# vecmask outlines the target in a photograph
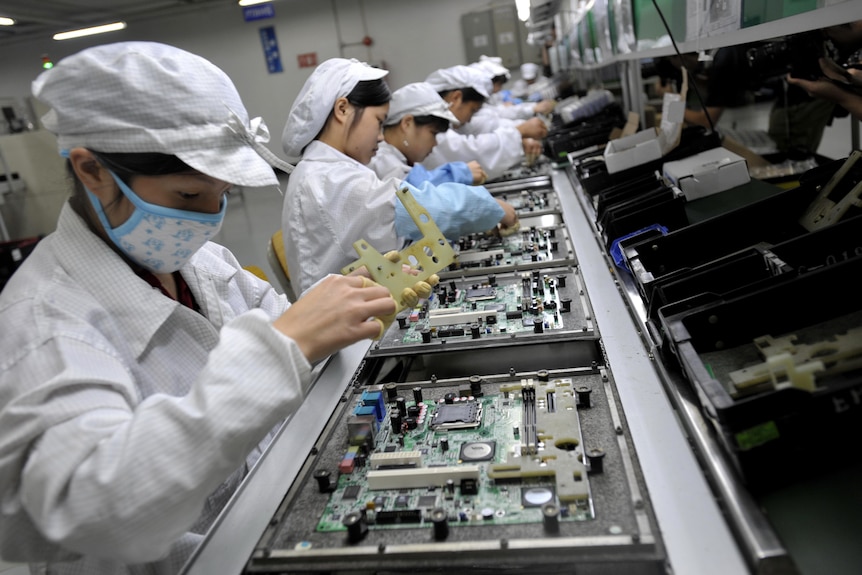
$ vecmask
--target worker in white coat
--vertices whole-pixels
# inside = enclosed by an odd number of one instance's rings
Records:
[[[43,238],[0,293],[0,553],[6,561],[31,563],[31,572],[56,575],[177,574],[283,419],[297,409],[312,381],[310,365],[344,346],[379,334],[379,325],[366,318],[395,311],[387,290],[362,277],[329,277],[293,306],[264,281],[245,271],[227,249],[208,241],[220,229],[230,185],[257,187],[278,185],[273,166],[290,169],[264,146],[269,134],[259,117],[251,121],[232,83],[221,70],[200,57],[170,46],[145,41],[96,46],[64,59],[33,81],[33,94],[50,108],[42,123],[56,135],[75,187],[54,232]]]
[[[486,73],[470,66],[455,66],[434,71],[426,79],[449,105],[460,125],[438,135],[436,147],[422,163],[427,169],[433,169],[447,162],[454,161],[477,160],[486,172],[490,181],[502,176],[506,171],[526,160],[536,159],[542,152],[541,140],[547,133],[547,126],[541,122],[535,123],[525,122],[519,125],[502,125],[493,131],[472,135],[463,133],[462,128],[482,106],[492,92],[491,77]]]
[[[387,116],[391,94],[383,78],[388,72],[351,59],[333,58],[320,64],[308,79],[292,105],[283,133],[282,142],[287,157],[300,160],[289,179],[285,196],[282,220],[286,259],[292,277],[298,278],[300,292],[329,273],[336,273],[360,257],[353,247],[355,241],[364,240],[381,253],[400,249],[410,241],[421,238],[421,233],[397,197],[397,190],[407,185],[415,198],[429,213],[446,238],[455,241],[463,235],[517,224],[517,215],[511,205],[495,199],[482,187],[451,183],[435,186],[427,181],[415,187],[398,178],[380,179],[368,165],[375,153],[382,138],[381,128]]]
[[[501,57],[491,57],[482,55],[479,60],[469,65],[490,75],[492,80],[492,93],[488,100],[462,129],[462,133],[469,134],[475,134],[492,131],[508,120],[516,123],[529,120],[538,116],[550,114],[554,109],[556,102],[550,98],[536,102],[521,102],[516,103],[505,101],[502,96],[505,85],[511,77],[509,70],[503,66]]]
[[[383,139],[369,165],[381,179],[395,177],[416,186],[428,181],[435,185],[451,182],[473,185],[482,185],[487,177],[478,162],[449,162],[429,171],[420,164],[437,144],[437,135],[448,130],[452,123],[459,123],[450,110],[448,105],[428,83],[419,82],[406,85],[393,92],[388,113],[383,128]]]

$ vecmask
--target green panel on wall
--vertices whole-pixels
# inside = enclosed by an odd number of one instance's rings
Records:
[[[652,0],[632,0],[635,34],[637,40],[655,40],[667,34],[664,26]],[[678,41],[684,40],[686,36],[686,2],[677,0],[657,0],[657,3],[669,26],[674,39]]]
[[[818,4],[817,0],[743,0],[742,28],[762,24],[816,9]]]

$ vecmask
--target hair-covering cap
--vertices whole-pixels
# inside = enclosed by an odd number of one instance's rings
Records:
[[[491,75],[492,79],[499,76],[505,76],[507,80],[512,76],[509,71],[502,63],[502,58],[500,57],[481,55],[479,61],[478,61],[469,65],[484,71]]]
[[[292,160],[297,160],[301,157],[303,150],[322,130],[329,115],[338,99],[349,95],[360,81],[380,80],[388,74],[388,70],[373,67],[355,59],[333,58],[322,62],[306,81],[303,87],[293,103],[282,136],[282,144],[286,155]]]
[[[466,88],[472,88],[487,99],[493,91],[493,87],[491,77],[485,72],[473,67],[463,65],[459,65],[448,68],[440,69],[433,72],[426,78],[425,82],[431,85],[437,92],[441,92],[461,89]]]
[[[527,63],[522,64],[520,68],[521,76],[524,80],[532,80],[538,77],[539,67],[536,63],[527,62]]]
[[[294,168],[263,145],[269,141],[269,133],[261,117],[251,120],[232,82],[222,70],[203,58],[169,45],[150,42],[123,42],[92,47],[61,60],[55,67],[40,74],[32,83],[32,94],[52,108],[42,119],[44,127],[58,136],[58,144],[61,151],[76,147],[86,147],[98,152],[113,153],[161,153],[176,156],[191,167],[209,176],[232,184],[253,187],[279,185],[272,166],[290,172]]]
[[[393,92],[388,114],[385,121],[385,125],[392,125],[397,123],[406,115],[418,116],[433,116],[447,120],[453,124],[459,124],[458,118],[451,112],[448,105],[432,86],[424,82],[418,82],[406,85]]]

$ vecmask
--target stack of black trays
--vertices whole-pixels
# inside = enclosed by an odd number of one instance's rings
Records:
[[[544,148],[544,154],[556,162],[565,162],[569,153],[595,146],[603,146],[607,143],[614,128],[622,128],[625,123],[625,117],[619,104],[612,103],[593,116],[572,122],[568,124],[552,127],[543,142]]]
[[[654,234],[623,246],[624,257],[647,307],[647,321],[667,365],[691,383],[707,416],[745,481],[757,492],[853,459],[858,450],[846,449],[847,441],[862,436],[862,264],[862,208],[850,207],[836,223],[811,231],[799,222],[800,218],[844,162],[839,161],[809,171],[795,188],[664,235]],[[862,181],[862,160],[842,177],[829,198],[848,192]],[[807,368],[814,369],[813,382],[806,388]],[[778,363],[767,367],[766,357],[774,355]]]

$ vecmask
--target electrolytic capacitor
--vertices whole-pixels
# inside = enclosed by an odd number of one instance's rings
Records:
[[[566,313],[571,311],[571,305],[572,301],[571,298],[563,298],[559,301],[561,301],[562,308],[561,312]]]
[[[415,417],[409,417],[409,416],[404,418],[404,423],[408,430],[415,430],[417,427],[417,421]]]
[[[364,512],[352,512],[345,515],[341,523],[347,528],[348,540],[351,543],[357,543],[363,539],[368,533],[368,528],[366,516]]]
[[[482,380],[481,376],[477,375],[472,375],[469,377],[469,381],[471,393],[474,397],[483,397],[482,384]]]
[[[589,469],[589,474],[597,474],[603,472],[603,459],[605,456],[605,451],[599,448],[592,448],[587,451],[587,456],[590,468]]]
[[[441,438],[439,442],[439,445],[442,452],[447,452],[449,448],[449,442],[447,438]],[[454,481],[453,484],[454,486]]]
[[[559,533],[559,515],[560,511],[557,505],[549,502],[542,506],[543,524],[544,530],[549,533]]]
[[[398,409],[390,410],[390,422],[391,428],[393,433],[401,433],[401,431],[403,420],[403,414]]]
[[[417,387],[413,387],[412,389],[414,400],[417,405],[421,404],[423,401],[422,388],[418,386]]]
[[[407,413],[406,403],[406,399],[402,396],[397,396],[395,399],[396,408],[403,414]]]
[[[556,276],[557,284],[558,286],[562,288],[566,287],[566,276],[564,275],[558,275]]]
[[[433,535],[435,540],[439,541],[444,540],[448,537],[449,531],[448,522],[448,518],[446,510],[438,507],[433,509],[430,514],[433,527]]]
[[[431,341],[431,333],[430,329],[426,327],[421,330],[421,334],[423,343],[430,343]]]
[[[472,339],[478,339],[480,336],[480,327],[478,323],[474,323],[470,325]]]
[[[314,472],[314,477],[318,485],[318,489],[320,493],[327,493],[333,491],[333,487],[331,483],[331,472],[325,469],[321,469]]]
[[[419,416],[420,412],[420,406],[414,404],[407,407],[407,415],[410,417],[416,418]]]
[[[394,383],[387,383],[383,385],[386,392],[386,397],[388,402],[393,402],[397,396],[397,385]]]
[[[541,318],[536,318],[536,319],[533,324],[534,333],[543,333],[543,318],[539,317]]]
[[[447,404],[453,404],[456,397],[456,393],[449,392],[444,395],[444,402]]]

